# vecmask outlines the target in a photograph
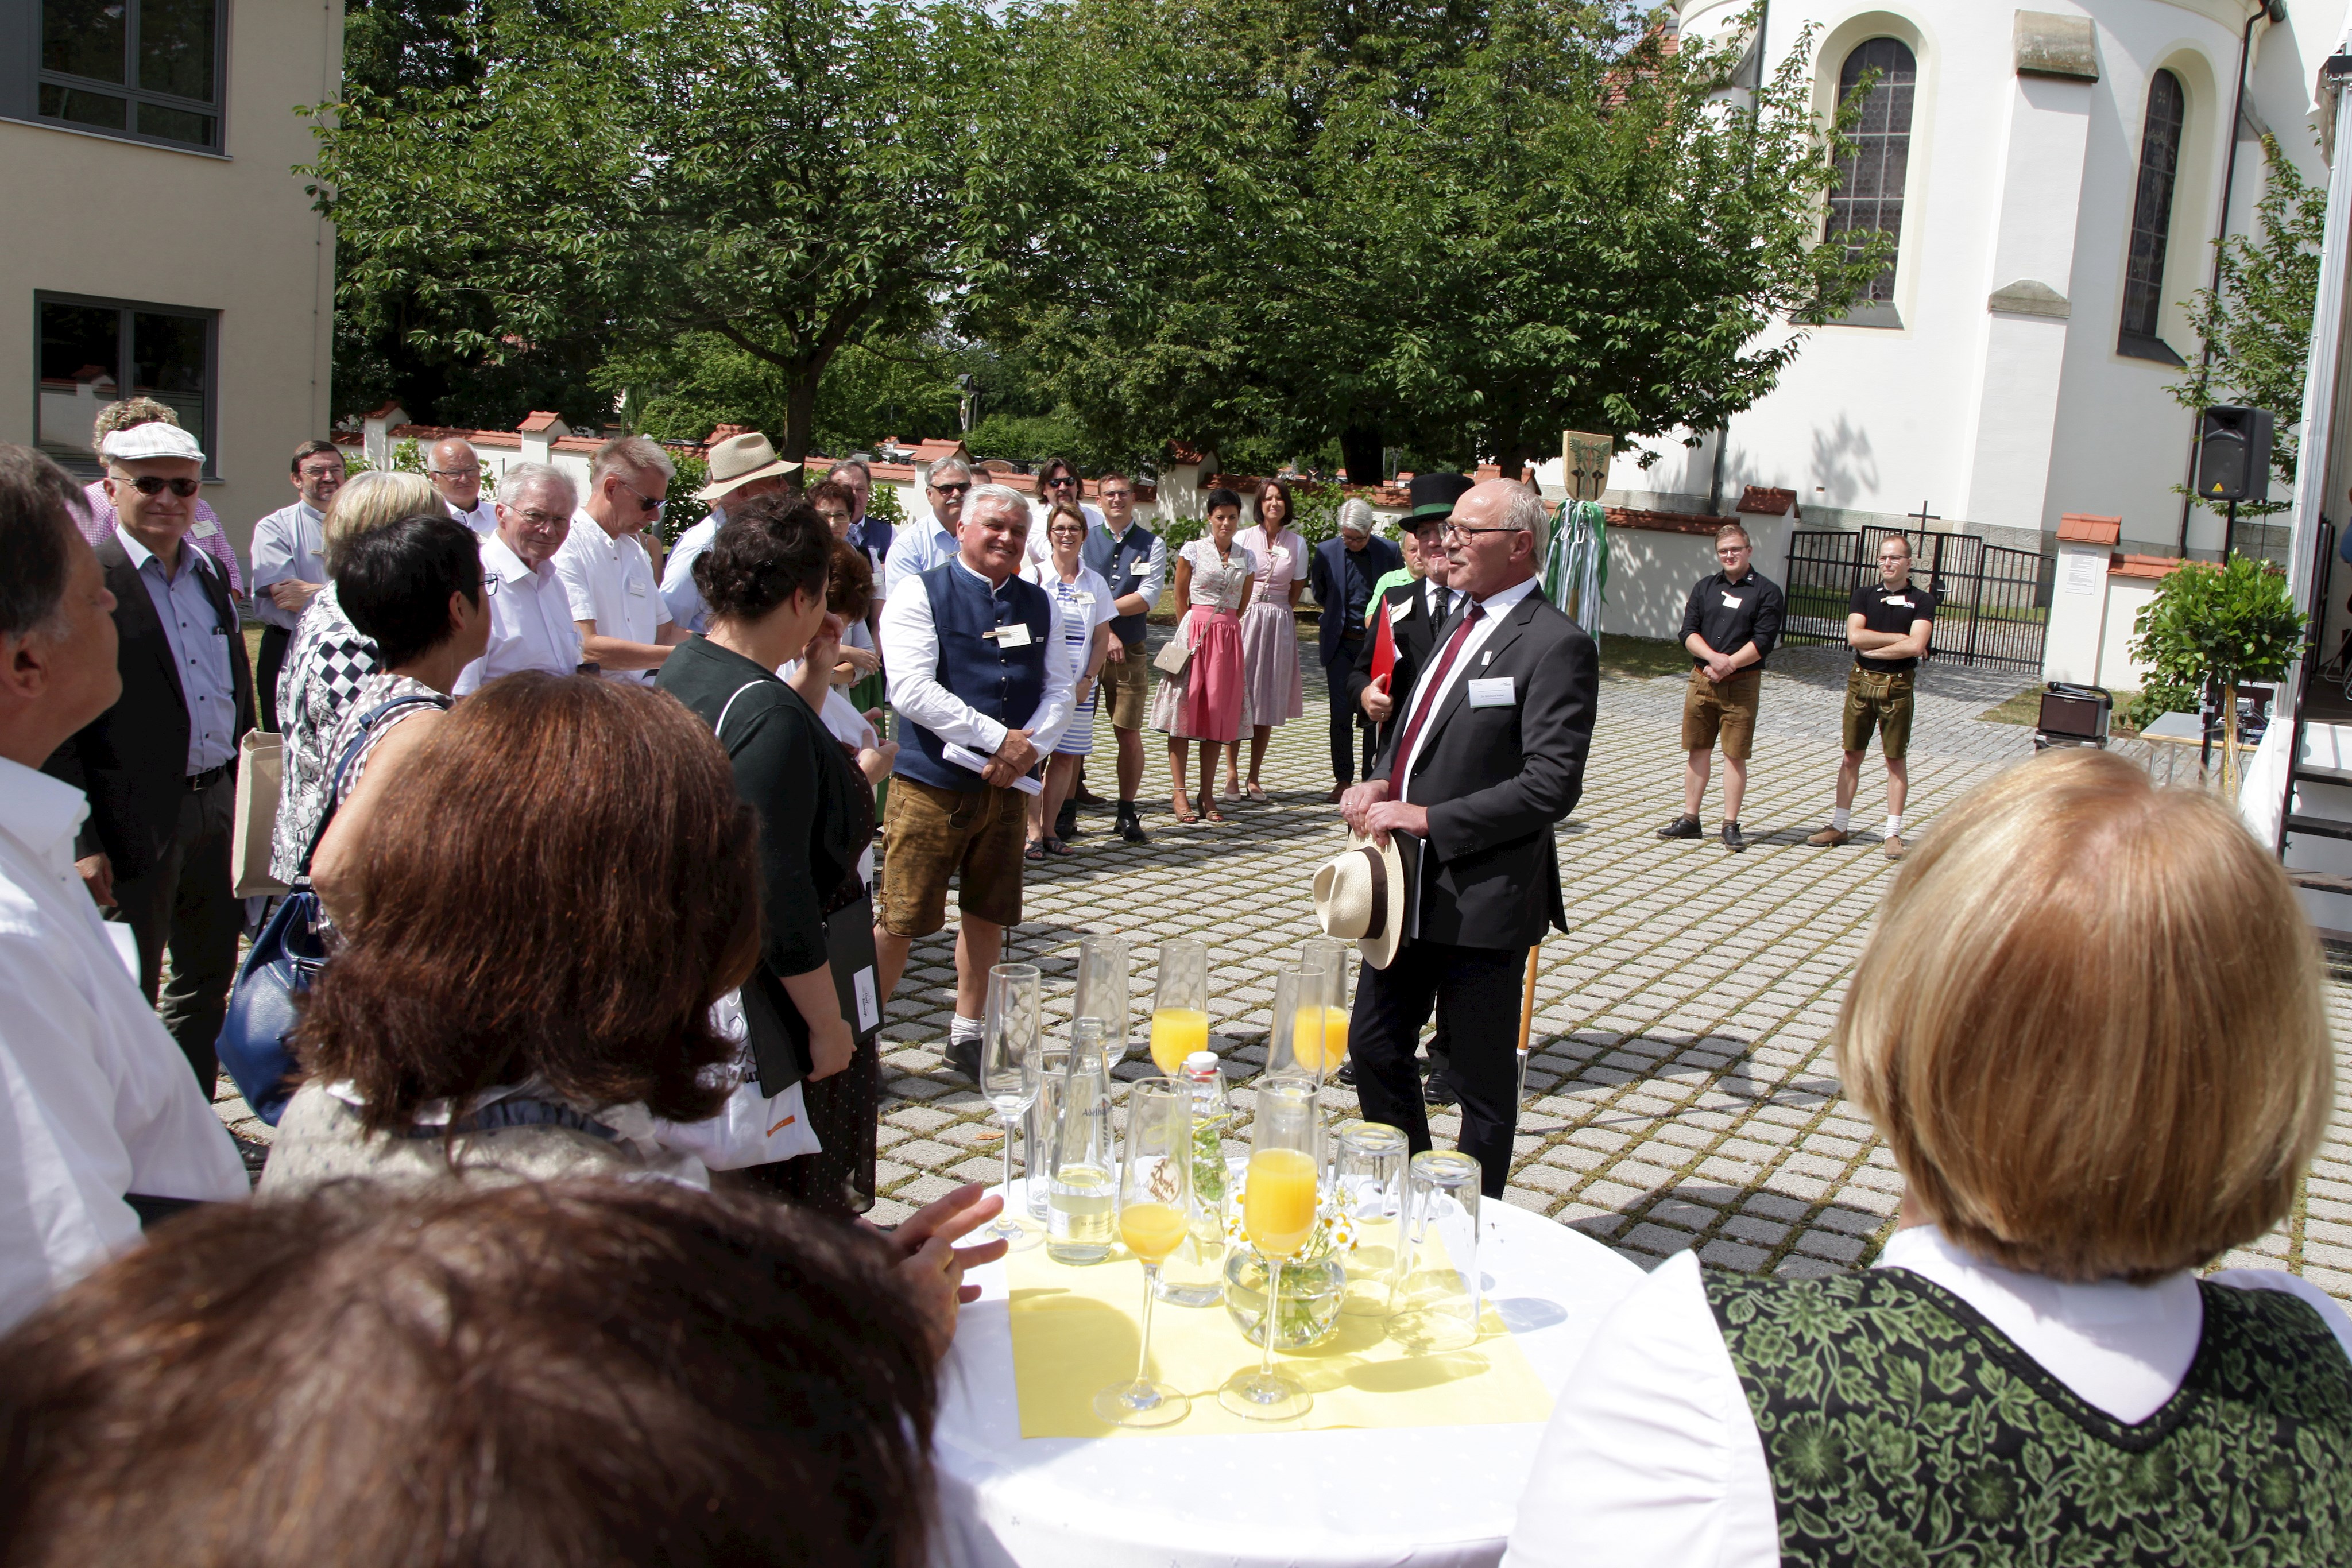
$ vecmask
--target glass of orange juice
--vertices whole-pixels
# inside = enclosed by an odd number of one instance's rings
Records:
[[[1156,1427],[1181,1420],[1189,1411],[1189,1397],[1172,1385],[1154,1381],[1150,1375],[1151,1316],[1159,1268],[1189,1236],[1192,1184],[1192,1091],[1189,1085],[1165,1076],[1137,1080],[1129,1093],[1124,1151],[1118,1190],[1120,1238],[1143,1266],[1145,1284],[1139,1360],[1135,1378],[1101,1390],[1092,1404],[1097,1417],[1118,1426]]]
[[[1161,1075],[1178,1077],[1189,1055],[1208,1048],[1209,1019],[1207,1009],[1207,947],[1198,939],[1174,938],[1162,941],[1159,950],[1150,1045],[1150,1054]]]
[[[1219,1390],[1224,1408],[1254,1420],[1286,1420],[1305,1415],[1312,1406],[1312,1397],[1295,1379],[1274,1369],[1272,1357],[1279,1311],[1282,1265],[1306,1245],[1317,1227],[1318,1182],[1317,1092],[1315,1083],[1293,1078],[1264,1078],[1257,1086],[1243,1207],[1244,1233],[1269,1267],[1261,1367],[1238,1371]]]
[[[1315,936],[1303,943],[1298,1019],[1295,1027],[1296,1047],[1302,1067],[1311,1067],[1318,1082],[1327,1081],[1346,1062],[1350,1015],[1349,999],[1349,944],[1325,936]]]

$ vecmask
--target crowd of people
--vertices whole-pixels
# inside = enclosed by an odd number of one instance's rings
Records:
[[[929,1535],[940,1369],[1001,1197],[962,1187],[886,1233],[872,1228],[879,1021],[915,943],[958,915],[951,1062],[976,1076],[986,976],[1021,915],[1024,861],[1054,854],[1097,707],[1109,709],[1122,831],[1136,823],[1145,722],[1168,735],[1179,821],[1253,791],[1267,731],[1302,710],[1294,605],[1313,587],[1349,853],[1378,876],[1412,845],[1413,910],[1370,904],[1350,1043],[1364,1115],[1431,1145],[1415,1051],[1433,1016],[1468,1152],[1497,1195],[1513,1156],[1523,960],[1547,927],[1569,930],[1552,831],[1580,794],[1599,685],[1595,643],[1539,591],[1551,510],[1518,483],[1417,480],[1401,551],[1353,510],[1311,551],[1292,528],[1288,492],[1210,493],[1205,535],[1174,553],[1134,518],[1132,484],[1107,476],[1091,516],[1066,464],[1031,498],[946,460],[930,472],[931,517],[893,531],[865,514],[866,474],[845,465],[803,496],[761,438],[712,464],[713,515],[657,568],[643,539],[676,474],[659,446],[625,436],[595,453],[585,498],[554,468],[509,467],[484,517],[478,459],[438,443],[425,475],[360,474],[306,447],[253,591],[291,614],[273,674],[285,760],[271,864],[332,932],[289,1042],[299,1069],[256,1191],[212,1104],[212,1049],[247,913],[227,867],[238,754],[263,715],[237,619],[236,564],[207,548],[193,436],[135,407],[100,433],[111,528],[89,544],[93,500],[43,455],[0,445],[0,1560],[147,1563],[919,1562]],[[2334,1561],[2352,1528],[2352,1320],[2287,1273],[2196,1273],[2287,1214],[2334,1103],[2319,953],[2283,873],[2223,806],[2098,753],[2060,753],[2015,768],[1947,810],[1898,872],[1835,1029],[1838,1071],[1906,1177],[1902,1224],[1874,1269],[1824,1281],[1663,1266],[1611,1317],[1559,1396],[1505,1560],[1513,1563],[1990,1560],[2024,1550],[2084,1561],[2126,1531],[2144,1560]],[[1742,536],[1694,601],[1694,788],[1772,641]],[[1874,727],[1897,781],[1904,683],[1861,664],[1849,700],[1849,773]],[[1881,664],[1918,656],[1893,556],[1853,646]],[[1185,615],[1157,659],[1144,621],[1169,580]]]

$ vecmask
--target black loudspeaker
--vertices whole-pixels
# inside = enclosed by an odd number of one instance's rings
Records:
[[[2274,421],[2270,411],[2235,406],[2213,406],[2203,411],[2200,423],[2197,486],[2197,498],[2209,504],[2266,500]]]

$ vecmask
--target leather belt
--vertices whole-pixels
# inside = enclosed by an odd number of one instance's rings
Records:
[[[200,793],[227,776],[231,769],[230,764],[223,764],[199,773],[187,775],[184,779],[186,789],[192,793]]]

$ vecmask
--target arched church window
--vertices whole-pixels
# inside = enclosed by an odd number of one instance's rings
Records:
[[[2165,270],[2179,151],[2185,119],[2185,93],[2179,77],[2168,69],[2155,72],[2148,89],[2127,263],[2119,345],[2122,353],[2179,364],[2179,356],[2160,340]]]
[[[1877,37],[1864,41],[1847,55],[1840,74],[1839,101],[1842,109],[1862,87],[1864,77],[1876,73],[1853,132],[1853,149],[1838,163],[1836,182],[1828,202],[1824,240],[1845,238],[1851,252],[1857,252],[1873,233],[1883,233],[1899,245],[1917,65],[1911,48],[1894,37]],[[1895,259],[1892,254],[1860,303],[1889,303],[1894,298]]]

